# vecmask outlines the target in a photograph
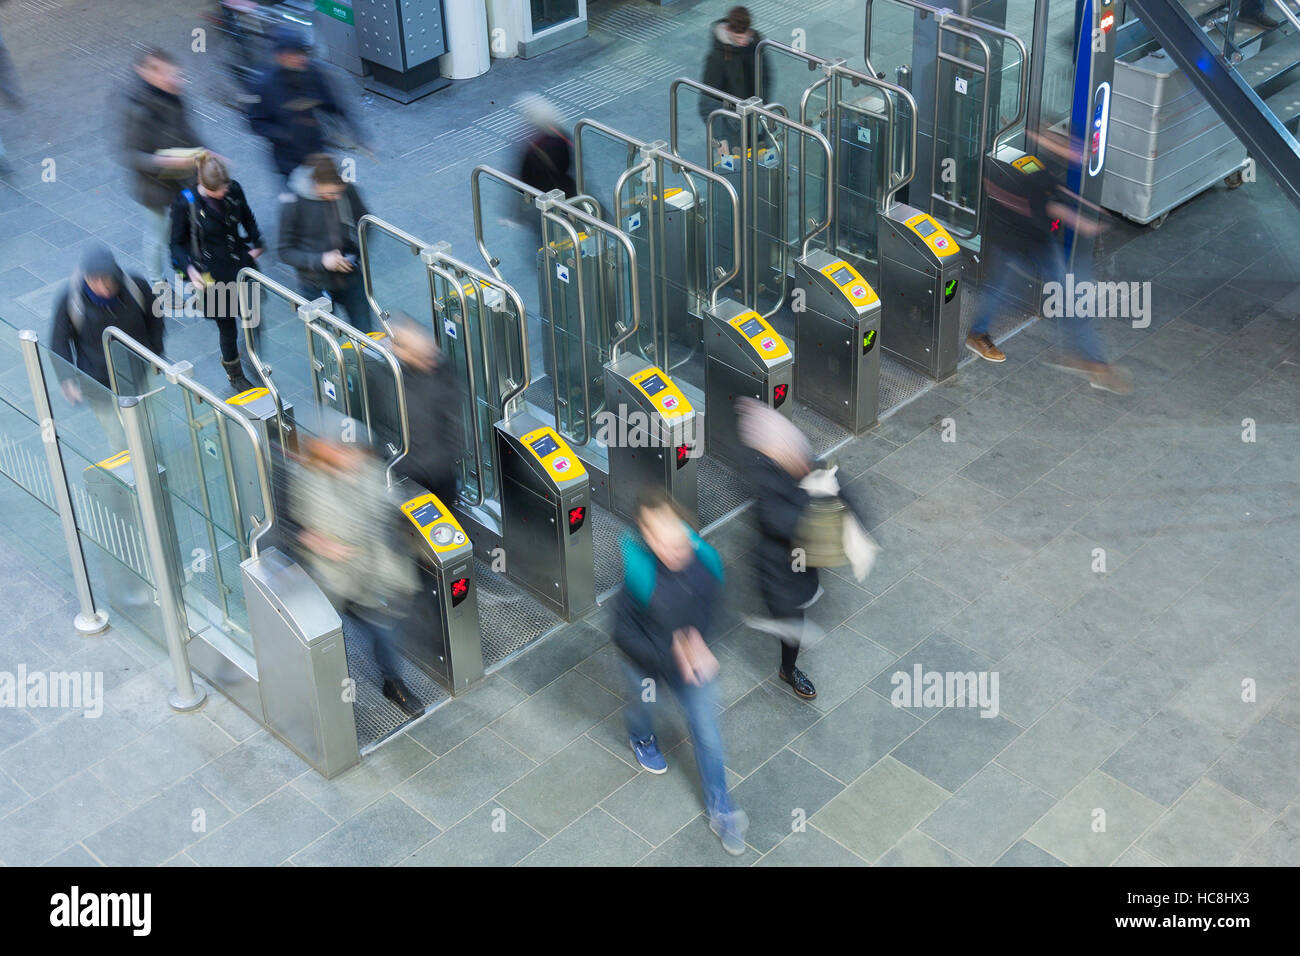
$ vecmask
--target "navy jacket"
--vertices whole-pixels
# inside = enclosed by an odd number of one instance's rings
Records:
[[[355,127],[340,101],[335,96],[323,73],[310,64],[304,71],[298,71],[276,66],[267,71],[258,82],[255,102],[250,105],[249,119],[252,130],[270,141],[277,170],[287,177],[308,155],[325,151],[325,140],[318,113],[327,113],[339,117]]]

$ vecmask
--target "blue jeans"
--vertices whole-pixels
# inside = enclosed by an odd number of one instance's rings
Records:
[[[691,736],[707,811],[710,816],[720,813],[729,813],[733,810],[727,791],[723,747],[717,715],[717,680],[700,685],[692,685],[676,678],[666,680],[686,717]],[[643,699],[644,681],[652,676],[625,658],[622,664],[628,685],[628,694],[624,709],[624,721],[630,740],[645,741],[653,735],[653,704]],[[661,700],[656,693],[655,703]]]
[[[359,331],[367,333],[373,330],[372,312],[365,294],[364,281],[361,276],[358,264],[357,271],[352,274],[344,288],[337,290],[324,290],[320,287],[307,284],[301,285],[301,292],[309,301],[327,294],[334,304],[333,314],[343,318]]]
[[[1011,298],[1013,285],[1024,275],[1036,276],[1044,283],[1066,283],[1066,268],[1063,249],[1058,243],[1044,243],[1033,250],[1009,248],[1004,250],[1001,267],[981,291],[981,299],[976,319],[969,334],[988,334],[998,301]],[[1054,317],[1060,350],[1067,355],[1102,363],[1106,361],[1097,336],[1093,316],[1062,315]],[[1090,263],[1082,261],[1075,264],[1073,279],[1075,289],[1092,280]]]
[[[386,680],[399,678],[399,664],[396,646],[397,641],[396,622],[381,613],[350,605],[341,613],[353,623],[357,631],[371,644],[373,656],[382,676]]]

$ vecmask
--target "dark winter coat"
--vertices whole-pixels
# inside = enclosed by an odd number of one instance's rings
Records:
[[[350,273],[328,271],[322,264],[323,254],[336,248],[345,254],[359,254],[357,225],[367,210],[354,186],[348,183],[338,202],[327,202],[317,197],[309,167],[299,167],[290,177],[289,184],[294,197],[282,205],[279,227],[277,253],[280,261],[294,268],[303,284],[332,291],[342,290],[352,281],[360,281],[359,267]]]
[[[122,120],[122,140],[123,160],[134,172],[134,192],[136,200],[150,209],[161,210],[171,205],[187,179],[176,170],[161,170],[157,165],[154,154],[164,149],[201,147],[202,143],[190,122],[187,108],[182,98],[159,89],[136,76],[125,92]]]
[[[537,133],[528,143],[520,166],[519,180],[543,192],[559,189],[570,197],[576,194],[576,185],[571,170],[571,148],[569,139],[557,131],[551,130]]]
[[[762,36],[755,30],[751,30],[752,41],[744,46],[737,46],[729,42],[725,18],[712,24],[710,50],[706,58],[702,83],[742,100],[757,95],[756,51]],[[700,117],[707,122],[708,115],[722,105],[707,96],[700,96],[699,101]],[[766,55],[764,53],[764,77],[770,77]]]
[[[673,681],[680,676],[672,652],[674,631],[694,627],[707,639],[720,597],[724,575],[722,560],[715,549],[690,529],[690,535],[695,552],[693,560],[680,572],[672,572],[663,565],[635,533],[624,534],[621,544],[624,568],[624,585],[617,598],[612,639],[618,649],[648,676],[663,676]]]
[[[784,618],[795,616],[799,606],[811,600],[819,587],[817,568],[795,569],[794,540],[799,523],[809,504],[810,496],[786,470],[766,456],[757,453],[750,474],[755,497],[759,541],[754,551],[755,568],[768,609],[773,617]]]
[[[159,355],[163,353],[164,329],[161,306],[146,280],[137,276],[120,277],[117,296],[105,305],[95,302],[80,275],[74,275],[56,299],[51,328],[51,350],[105,387],[111,387],[103,342],[103,332],[113,325]],[[126,283],[134,283],[134,295]]]
[[[248,250],[262,247],[263,239],[250,207],[239,184],[232,181],[225,197],[219,200],[204,197],[196,187],[184,189],[173,204],[171,222],[171,252],[173,261],[183,275],[191,263],[201,272],[210,274],[216,282],[230,282],[235,280],[240,269],[255,265]]]
[[[249,120],[252,131],[271,142],[274,163],[281,175],[288,175],[310,155],[325,151],[325,139],[319,113],[331,114],[353,125],[341,102],[336,98],[324,74],[311,65],[302,71],[276,66],[266,71],[257,83],[254,102],[250,105]]]
[[[403,364],[402,373],[410,426],[410,446],[407,454],[399,460],[396,469],[404,476],[432,491],[454,486],[458,462],[466,451],[464,427],[464,389],[454,370],[443,356],[433,369],[426,371]],[[455,502],[445,502],[449,507]]]

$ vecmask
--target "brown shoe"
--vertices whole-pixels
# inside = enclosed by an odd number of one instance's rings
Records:
[[[1092,373],[1089,377],[1090,383],[1093,388],[1119,395],[1128,395],[1132,393],[1134,388],[1130,374],[1124,369],[1110,365],[1105,365],[1102,370]]]
[[[966,347],[987,361],[997,363],[1006,362],[1006,354],[996,346],[988,334],[972,335],[967,336],[965,340]]]
[[[1047,365],[1070,373],[1089,378],[1105,373],[1110,367],[1103,363],[1083,359],[1063,354],[1053,349],[1049,349],[1042,360]]]

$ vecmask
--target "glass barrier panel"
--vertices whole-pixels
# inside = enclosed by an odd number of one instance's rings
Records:
[[[427,321],[431,308],[425,265],[418,255],[418,250],[413,251],[408,243],[371,224],[366,225],[367,253],[372,295],[381,310],[389,314],[390,323],[397,316],[404,314],[422,323]],[[374,322],[374,329],[383,328],[379,322]]]

